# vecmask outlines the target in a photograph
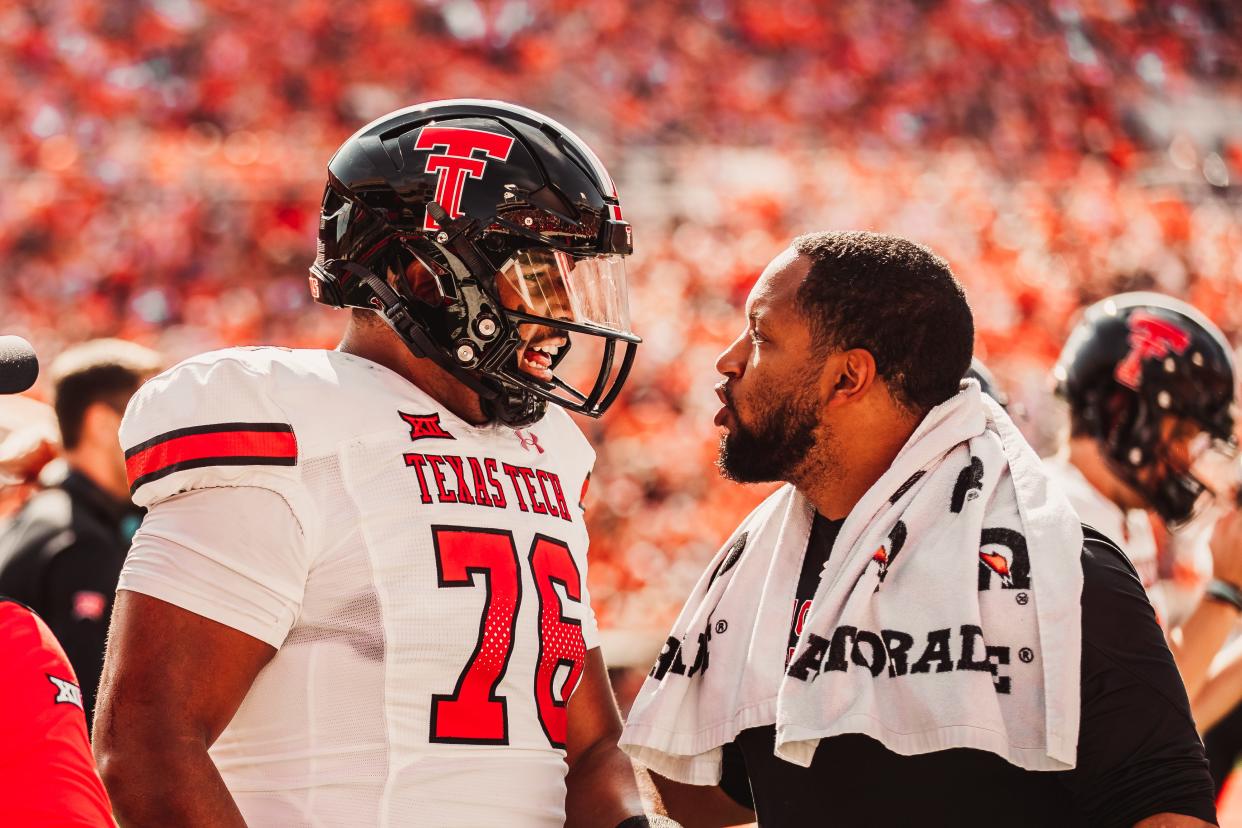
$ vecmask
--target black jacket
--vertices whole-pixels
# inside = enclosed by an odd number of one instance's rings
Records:
[[[29,606],[42,617],[62,645],[79,679],[88,723],[92,720],[94,701],[101,673],[108,626],[119,575],[133,534],[141,521],[142,511],[129,502],[118,501],[80,473],[72,470],[60,484],[35,494],[0,532],[0,592]]]

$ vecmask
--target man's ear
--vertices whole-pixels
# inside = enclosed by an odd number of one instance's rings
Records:
[[[855,348],[834,354],[826,360],[820,379],[820,397],[825,406],[837,406],[859,401],[864,397],[877,380],[875,359],[871,353],[864,349]]]

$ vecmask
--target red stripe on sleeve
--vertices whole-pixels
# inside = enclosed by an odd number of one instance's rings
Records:
[[[245,457],[250,458],[295,459],[297,454],[296,437],[290,432],[252,431],[236,430],[180,436],[154,445],[126,459],[126,467],[130,483],[174,465],[191,461]]]

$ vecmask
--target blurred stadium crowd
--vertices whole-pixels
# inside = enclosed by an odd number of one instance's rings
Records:
[[[765,489],[728,484],[714,476],[714,357],[735,335],[736,310],[760,268],[795,234],[812,229],[868,228],[922,241],[947,258],[968,288],[979,330],[978,351],[1014,396],[1031,441],[1047,449],[1056,430],[1047,374],[1079,306],[1118,290],[1153,287],[1203,308],[1232,338],[1242,331],[1242,129],[1242,8],[1223,0],[1056,0],[1047,4],[975,0],[865,2],[473,0],[259,3],[236,0],[37,0],[0,9],[0,64],[14,69],[0,86],[0,331],[27,336],[47,360],[74,341],[113,335],[152,345],[172,359],[233,343],[331,347],[345,319],[314,306],[305,288],[325,164],[332,150],[360,124],[403,104],[443,97],[499,97],[547,111],[591,141],[617,178],[637,249],[629,267],[635,329],[647,339],[622,400],[602,421],[583,423],[600,453],[587,510],[593,529],[591,588],[602,627],[664,630],[706,560]]]

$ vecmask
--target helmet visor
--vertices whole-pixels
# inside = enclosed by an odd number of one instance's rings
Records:
[[[611,255],[577,258],[559,250],[537,248],[518,252],[500,270],[497,284],[501,302],[506,308],[537,317],[592,326],[623,333],[631,333],[625,268],[622,256]]]
[[[1206,432],[1201,432],[1191,440],[1186,453],[1189,464],[1189,473],[1202,483],[1207,490],[1217,497],[1234,497],[1237,491],[1240,481],[1237,446],[1235,442],[1218,439]]]

